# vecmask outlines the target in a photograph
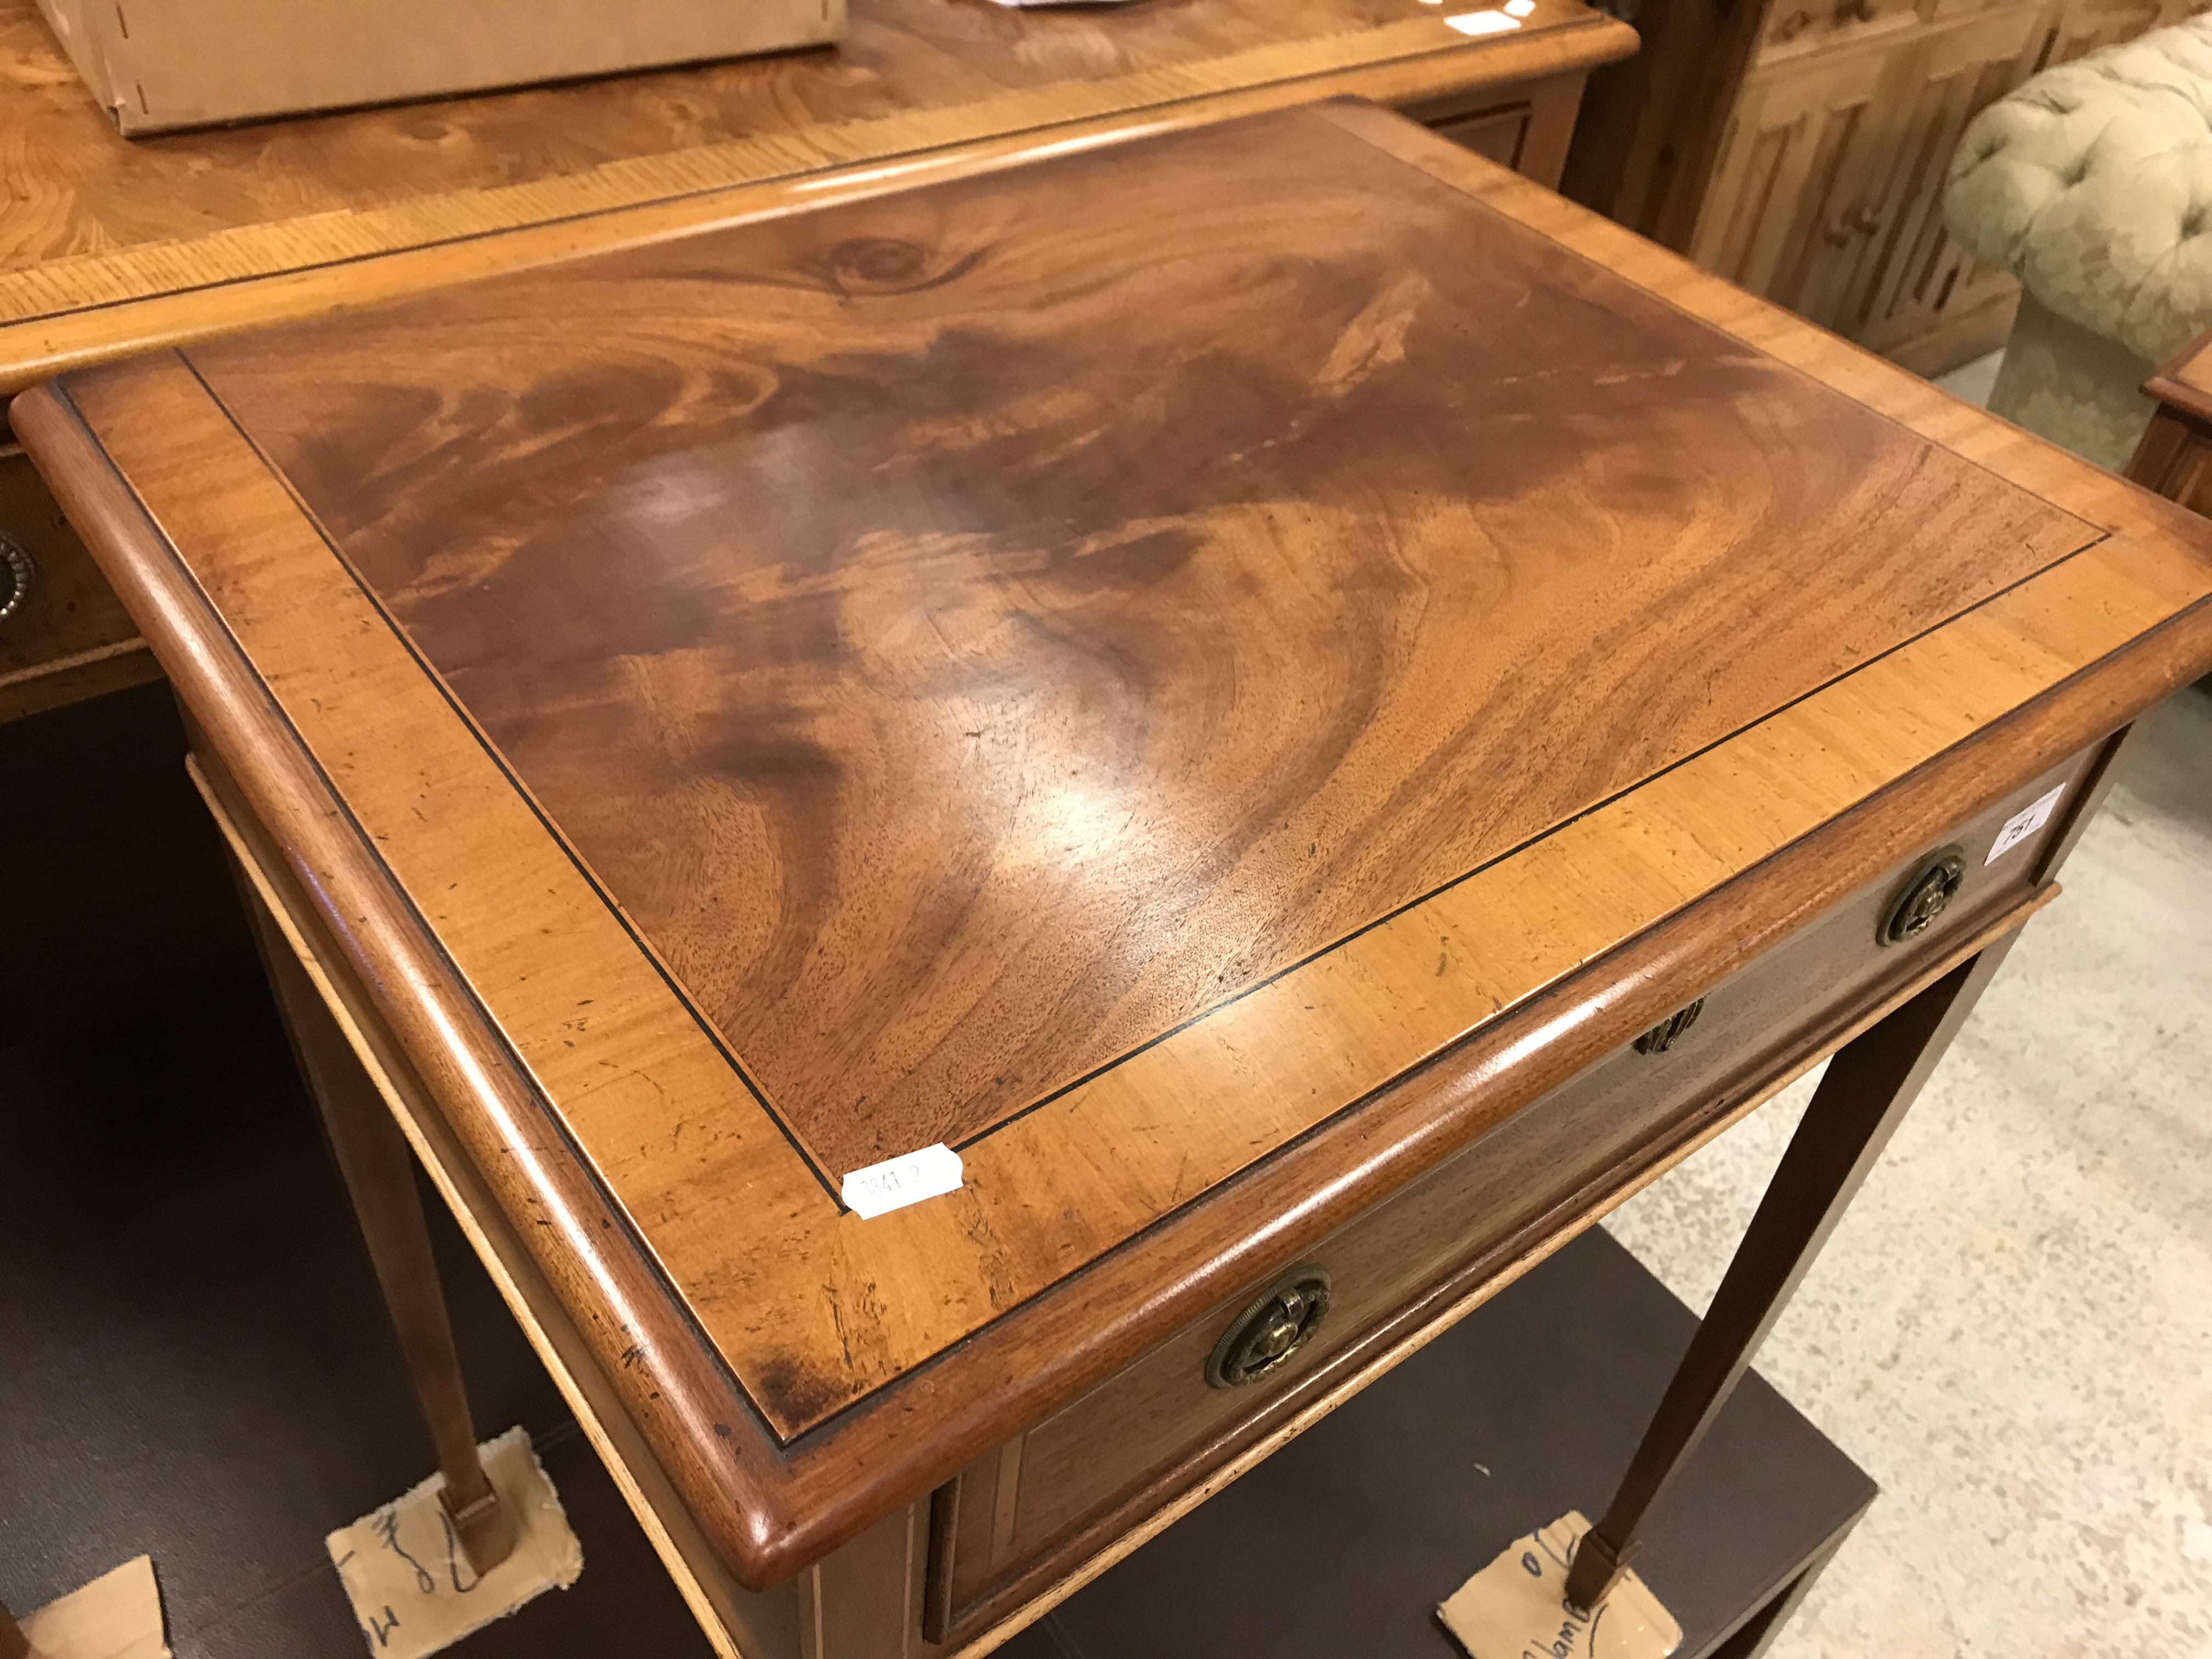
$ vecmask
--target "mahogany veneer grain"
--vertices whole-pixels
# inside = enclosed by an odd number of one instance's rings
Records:
[[[2093,542],[2094,529],[1648,295],[1369,146],[1285,148],[1264,123],[1048,161],[1035,170],[775,221],[353,318],[193,348],[185,358],[491,744],[833,1187],[842,1172],[941,1140],[961,1146],[1551,828]]]

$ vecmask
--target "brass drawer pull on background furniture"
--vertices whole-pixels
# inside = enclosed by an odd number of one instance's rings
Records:
[[[1206,1365],[1206,1380],[1211,1387],[1224,1389],[1243,1386],[1277,1370],[1315,1334],[1328,1312],[1330,1295],[1330,1276],[1323,1267],[1310,1264],[1291,1270],[1231,1324],[1215,1346]]]
[[[1633,1047],[1638,1053],[1649,1054],[1664,1052],[1694,1025],[1702,1012],[1703,1001],[1701,998],[1692,1002],[1634,1040]]]
[[[37,568],[27,551],[14,538],[0,532],[0,623],[3,623],[17,612],[27,600],[36,580]]]
[[[1959,890],[1965,870],[1963,850],[1955,845],[1941,849],[1913,877],[1891,909],[1878,937],[1884,946],[1920,936],[1936,921]]]

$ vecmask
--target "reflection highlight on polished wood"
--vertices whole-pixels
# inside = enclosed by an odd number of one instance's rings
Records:
[[[1468,260],[1463,198],[1364,145],[1291,155],[1267,127],[1236,126],[726,233],[386,311],[195,349],[191,359],[831,1176],[939,1139],[958,1143],[2095,538],[2093,529],[1500,219]]]

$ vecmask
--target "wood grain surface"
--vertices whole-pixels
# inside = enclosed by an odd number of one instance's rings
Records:
[[[939,1140],[957,1145],[2094,539],[2093,529],[1644,294],[1364,145],[1293,152],[1267,126],[1232,125],[736,230],[386,310],[194,349],[191,359],[830,1177]]]
[[[289,479],[175,355],[75,375],[18,402],[26,441],[234,778],[240,811],[278,852],[302,932],[358,1000],[359,1018],[387,1034],[555,1292],[572,1310],[625,1407],[716,1548],[751,1583],[773,1583],[920,1497],[2212,664],[2212,529],[1410,125],[1368,109],[1272,115],[1248,127],[1316,182],[1279,208],[1303,228],[1300,253],[1224,205],[1200,223],[1158,216],[1139,233],[1156,269],[1215,258],[1225,240],[1279,249],[1272,374],[1231,355],[1203,383],[1231,407],[1289,388],[1276,435],[1328,431],[1328,399],[1313,395],[1317,343],[1342,337],[1409,269],[1396,259],[1360,264],[1400,217],[1418,227],[1438,183],[1461,201],[1460,258],[1413,270],[1443,293],[1475,281],[1463,268],[1511,264],[1518,224],[1674,308],[1622,302],[1543,312],[1560,408],[1649,459],[1623,422],[1553,364],[1578,362],[1594,308],[1727,337],[1705,406],[1621,398],[1686,433],[1723,428],[1746,398],[1796,441],[1722,498],[1717,521],[1825,478],[1863,517],[1837,557],[1911,532],[1886,495],[1854,494],[1822,459],[1827,445],[1887,465],[1893,441],[1924,458],[1881,475],[1905,492],[1953,474],[1986,514],[2036,495],[2022,528],[2081,520],[2095,539],[1972,605],[1985,578],[1928,545],[1923,573],[1894,572],[1909,611],[1877,629],[1832,612],[1831,628],[1878,648],[1795,700],[1759,708],[1709,745],[975,1141],[946,1197],[865,1222],[842,1213],[778,1124],[739,1085],[721,1051],[325,538]],[[1676,672],[1711,678],[1716,696],[1744,695],[1730,660],[1794,625],[1796,592],[1754,581],[1738,590],[1733,630],[1596,592],[1582,544],[1514,568],[1577,600],[1540,611],[1585,669],[1694,718],[1703,696],[1611,665],[1588,645],[1601,625],[1638,618],[1616,654],[1639,659],[1679,629],[1728,642]],[[1308,619],[1308,574],[1340,575],[1319,551],[1373,526],[1336,501],[1358,463],[1400,499],[1383,523],[1419,524],[1397,453],[1378,435],[1317,460],[1276,535],[1317,562],[1272,567],[1247,602]],[[1705,459],[1685,437],[1663,477],[1607,473],[1598,446],[1553,446],[1486,417],[1458,461],[1473,476],[1492,446],[1528,463],[1500,487],[1563,512],[1556,479],[1576,466],[1630,523],[1639,486],[1656,502]],[[635,389],[685,359],[690,335],[636,344],[642,330],[604,327],[608,372],[573,407],[661,410],[696,438],[703,410],[766,391],[767,378],[695,374],[643,403]],[[1194,461],[1153,439],[1153,469],[1240,560],[1273,544]],[[1511,793],[1598,798],[1589,753],[1524,726]],[[433,441],[470,416],[467,374],[434,384],[386,363],[359,383],[410,389]],[[1081,616],[1142,584],[1112,567],[1099,598],[1016,562],[1031,615]],[[988,260],[948,283],[854,299],[856,331],[989,279]],[[1377,347],[1346,394],[1439,406]],[[210,378],[241,399],[282,342],[209,357]],[[653,544],[696,562],[711,538],[678,493]],[[1445,565],[1437,546],[1405,536],[1364,556],[1383,574]],[[777,317],[829,309],[816,289],[729,285]],[[477,311],[439,341],[457,362],[514,322]],[[550,358],[580,329],[576,313],[549,311],[530,334]],[[1000,490],[940,435],[935,459],[960,488]],[[574,637],[574,611],[517,613],[532,635]],[[1435,382],[1487,398],[1448,341]],[[1203,294],[1199,313],[1249,328],[1233,295]],[[1406,422],[1400,446],[1431,470],[1442,448]],[[1000,338],[1049,331],[1051,311],[994,324]],[[1199,383],[1170,357],[1150,362],[1149,386]],[[1119,325],[1151,340],[1169,325],[1134,307]],[[1112,410],[1102,430],[1146,433],[1142,411]],[[422,448],[414,490],[435,488],[434,443]],[[349,380],[323,375],[333,410],[352,407]],[[1150,476],[1101,472],[1132,501]],[[1589,269],[1543,279],[1603,293]],[[1589,712],[1564,687],[1561,732]],[[1364,267],[1370,293],[1328,299]],[[1795,665],[1769,665],[1772,686],[1796,684]]]
[[[1583,70],[1633,50],[1633,33],[1577,0],[1542,0],[1516,31],[1470,38],[1412,0],[1158,0],[1124,9],[1010,10],[980,0],[857,0],[840,46],[603,81],[126,142],[114,133],[40,17],[33,0],[0,3],[0,392],[16,390],[65,366],[219,330],[452,282],[480,266],[487,234],[532,227],[548,234],[490,252],[495,267],[622,239],[621,211],[757,184],[1089,122],[1145,118],[1175,123],[1346,92],[1407,103]]]

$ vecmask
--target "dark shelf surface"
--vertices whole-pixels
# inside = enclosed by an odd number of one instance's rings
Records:
[[[226,973],[0,1053],[0,1601],[27,1610],[143,1552],[154,1558],[178,1659],[353,1659],[363,1650],[321,1539],[428,1474],[430,1454],[343,1191],[257,972]],[[1574,1506],[1597,1514],[1693,1324],[1689,1313],[1604,1234],[1591,1231],[1001,1650],[1010,1659],[1166,1659],[1231,1652],[1378,1659],[1456,1652],[1430,1617],[1432,1606],[1516,1534]],[[455,1648],[475,1659],[703,1659],[711,1652],[617,1492],[441,1204],[428,1204],[483,1433],[528,1425],[585,1548],[584,1577]],[[1756,1376],[1747,1380],[1663,1511],[1640,1568],[1686,1627],[1685,1656],[1790,1576],[1871,1500],[1869,1480]]]

